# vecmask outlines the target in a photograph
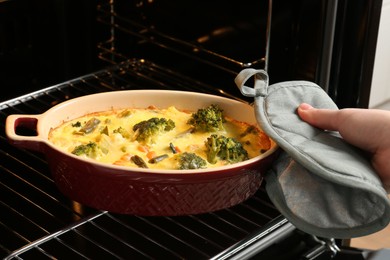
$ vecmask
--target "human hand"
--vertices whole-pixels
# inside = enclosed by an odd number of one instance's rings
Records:
[[[313,108],[310,104],[303,103],[298,107],[297,111],[302,120],[313,126],[326,130],[338,131],[343,138],[349,143],[359,148],[368,152],[371,156],[371,162],[373,167],[382,181],[388,193],[390,192],[390,111],[371,109],[352,109],[352,108],[336,110]]]

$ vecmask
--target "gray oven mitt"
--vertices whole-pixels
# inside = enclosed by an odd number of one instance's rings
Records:
[[[235,81],[243,95],[255,98],[254,102],[256,117],[261,127],[282,149],[281,154],[269,172],[265,175],[267,192],[271,200],[286,218],[299,229],[314,235],[329,238],[350,238],[369,234],[385,228],[390,220],[390,202],[381,182],[367,158],[365,158],[360,150],[348,144],[339,136],[338,132],[326,131],[313,127],[300,119],[296,112],[298,105],[304,102],[319,108],[338,109],[326,92],[316,84],[305,81],[292,81],[279,83],[268,86],[268,74],[263,70],[245,69],[237,75]],[[244,85],[249,79],[253,80],[254,87]]]

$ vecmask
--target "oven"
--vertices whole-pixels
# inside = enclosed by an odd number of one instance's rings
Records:
[[[51,177],[46,160],[41,154],[13,147],[7,141],[4,130],[6,116],[12,114],[39,114],[62,101],[89,94],[117,90],[150,89],[183,90],[213,94],[248,102],[253,101],[242,96],[232,80],[242,68],[256,68],[268,70],[271,82],[298,79],[314,81],[324,88],[340,107],[367,107],[370,88],[381,1],[250,0],[238,2],[216,1],[103,0],[99,1],[43,1],[8,0],[0,2],[1,83],[7,91],[0,102],[0,179],[1,203],[0,230],[0,255],[6,259],[217,259],[330,259],[362,259],[374,253],[348,247],[348,242],[311,236],[295,228],[271,203],[263,185],[251,198],[233,207],[204,214],[169,217],[145,217],[116,214],[87,207],[63,196],[57,189]]]

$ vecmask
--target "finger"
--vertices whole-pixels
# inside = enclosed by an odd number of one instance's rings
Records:
[[[302,103],[298,108],[298,113],[302,120],[316,127],[328,130],[333,130],[337,131],[339,126],[338,121],[339,110],[323,109],[318,109],[314,108],[310,105],[305,103]]]
[[[390,148],[386,149],[383,150],[385,151],[380,151],[377,153],[372,157],[372,163],[374,168],[377,172],[382,181],[383,184],[388,193],[390,194],[390,166],[389,162],[390,154]]]

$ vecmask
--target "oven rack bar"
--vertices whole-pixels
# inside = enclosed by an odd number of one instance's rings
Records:
[[[264,33],[265,32],[264,54],[260,57],[250,60],[243,61],[229,56],[218,51],[215,51],[203,46],[200,39],[193,41],[183,40],[175,36],[167,34],[155,29],[153,25],[146,25],[121,14],[115,11],[115,1],[109,1],[101,3],[97,6],[98,16],[98,22],[108,27],[110,37],[97,44],[101,52],[99,56],[101,59],[111,63],[116,63],[131,58],[137,57],[137,53],[123,53],[124,49],[118,46],[123,37],[134,37],[139,45],[154,45],[157,49],[164,50],[170,53],[175,53],[188,60],[192,60],[199,64],[206,66],[214,67],[221,71],[231,74],[235,74],[238,70],[248,67],[262,68],[266,70],[268,67],[268,58],[271,32],[272,10],[272,0],[267,0],[267,14]]]
[[[254,232],[235,244],[228,248],[227,248],[220,253],[210,258],[208,255],[202,255],[203,253],[199,247],[199,249],[193,248],[195,250],[206,259],[214,260],[231,259],[249,259],[254,255],[287,236],[296,229],[294,226],[281,216],[279,216],[264,227],[260,228],[257,232]],[[57,256],[50,253],[45,250],[45,243],[54,240],[61,241],[61,236],[68,232],[73,232],[80,233],[77,228],[88,223],[93,223],[93,225],[97,225],[94,220],[108,213],[111,219],[116,217],[105,211],[87,217],[82,220],[49,235],[41,238],[11,253],[11,254],[4,258],[4,260],[17,259],[24,253],[30,250],[37,250],[50,257],[55,258]],[[98,242],[94,241],[93,237],[85,238],[99,246]],[[115,252],[107,252],[113,257],[120,258]],[[152,256],[147,256],[144,252],[142,257],[153,258]],[[176,254],[177,258],[181,258],[181,256]],[[122,228],[126,228],[125,224]],[[192,247],[188,243],[187,246]]]
[[[268,224],[266,229],[259,230],[258,232],[253,232],[251,235],[228,248],[212,258],[210,260],[225,260],[223,259],[238,260],[249,259],[257,254],[271,245],[280,241],[284,238],[290,235],[290,234],[297,229],[286,219],[281,216],[272,221]]]
[[[108,212],[103,212],[95,214],[94,214],[85,218],[81,221],[77,222],[66,228],[60,230],[56,232],[52,233],[26,245],[11,253],[11,254],[4,258],[4,260],[12,259],[16,258],[25,252],[34,248],[39,248],[38,250],[43,250],[38,247],[39,246],[50,240],[58,238],[60,236],[65,233],[75,229],[79,226],[85,224],[85,223],[93,221],[93,219],[100,217],[102,214],[106,214]]]

